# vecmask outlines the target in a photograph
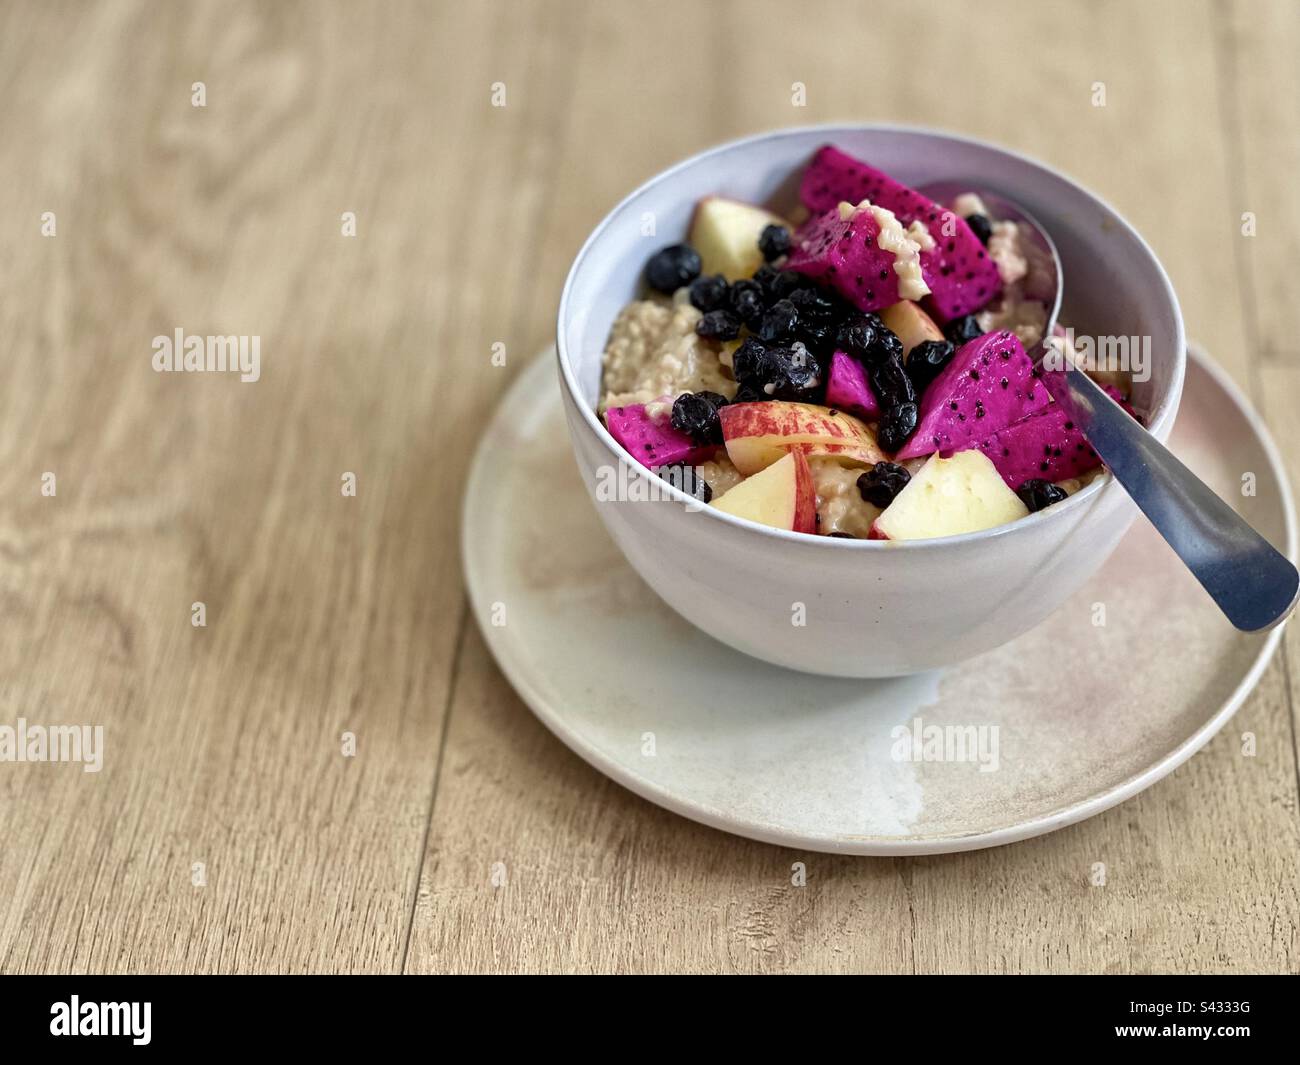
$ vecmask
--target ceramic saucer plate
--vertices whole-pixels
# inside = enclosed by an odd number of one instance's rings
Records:
[[[553,352],[526,366],[503,399],[473,461],[463,507],[463,560],[470,603],[487,643],[513,688],[547,727],[587,762],[639,795],[686,817],[742,836],[811,850],[869,855],[927,854],[994,846],[1052,831],[1112,807],[1168,774],[1212,738],[1249,694],[1277,647],[1281,629],[1257,636],[1235,632],[1153,529],[1140,517],[1109,561],[1075,597],[1037,628],[999,649],[945,671],[879,682],[825,678],[775,668],[734,651],[682,620],[635,575],[607,535],[578,476],[565,428]],[[1192,351],[1172,449],[1280,549],[1295,559],[1295,516],[1277,451],[1241,393],[1203,353]],[[1253,475],[1254,495],[1242,493],[1245,474]]]

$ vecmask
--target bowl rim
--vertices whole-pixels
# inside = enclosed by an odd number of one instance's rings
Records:
[[[1181,397],[1186,371],[1186,335],[1181,308],[1166,269],[1144,237],[1107,201],[1051,165],[1023,153],[980,138],[931,127],[892,123],[838,123],[786,127],[759,132],[717,144],[680,160],[643,181],[619,201],[603,217],[583,243],[570,266],[561,292],[556,323],[556,358],[566,398],[609,453],[632,476],[647,478],[655,476],[620,447],[581,395],[566,348],[565,325],[568,320],[575,279],[594,245],[628,204],[654,186],[702,160],[757,142],[814,135],[832,140],[839,134],[869,132],[904,133],[959,142],[994,151],[1041,171],[1074,188],[1103,208],[1151,259],[1173,314],[1175,327],[1174,364],[1170,385],[1160,404],[1149,414],[1146,428],[1162,442],[1168,437]],[[1109,471],[1048,510],[991,528],[948,536],[902,541],[840,538],[777,529],[706,506],[663,478],[655,477],[657,491],[672,501],[703,512],[743,533],[831,550],[856,550],[927,551],[967,544],[1034,529],[1076,511],[1107,493],[1124,493]]]

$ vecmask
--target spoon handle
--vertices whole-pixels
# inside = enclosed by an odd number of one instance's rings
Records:
[[[1250,632],[1271,628],[1287,618],[1296,605],[1300,576],[1292,563],[1287,560],[1083,372],[1067,363],[1062,374],[1045,374],[1043,378],[1054,398],[1064,405],[1112,473],[1236,628]]]

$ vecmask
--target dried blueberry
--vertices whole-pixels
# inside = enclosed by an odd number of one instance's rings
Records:
[[[691,283],[701,273],[701,262],[699,254],[689,244],[678,244],[663,248],[650,257],[645,268],[645,277],[651,287],[665,294],[672,294],[676,289]]]
[[[837,309],[836,305],[831,298],[814,288],[800,288],[791,293],[788,298],[796,307],[802,317],[829,320],[834,316]]]
[[[915,402],[904,402],[887,408],[879,423],[877,434],[878,443],[886,451],[895,452],[902,448],[907,439],[916,428],[918,417],[918,409]]]
[[[882,461],[876,463],[873,468],[863,473],[857,480],[857,487],[863,500],[882,509],[889,505],[910,479],[910,474],[906,468],[892,462]]]
[[[739,336],[741,322],[731,311],[723,309],[711,311],[703,315],[696,324],[695,330],[698,335],[704,338],[723,341],[735,339]]]
[[[733,354],[732,361],[733,375],[738,382],[759,381],[765,376],[768,363],[767,345],[750,335],[741,344]]]
[[[726,307],[728,303],[729,287],[725,277],[721,274],[702,276],[690,284],[690,303],[702,312],[706,312]]]
[[[766,262],[770,262],[789,253],[791,242],[790,231],[785,227],[780,225],[772,224],[765,227],[759,237],[758,245]]]
[[[969,314],[952,320],[944,326],[943,332],[947,340],[951,342],[955,347],[959,347],[966,342],[982,335],[984,331],[980,326],[975,316]]]
[[[803,343],[797,342],[791,346],[770,348],[768,352],[772,373],[764,387],[777,399],[797,401],[811,401],[817,398],[816,394],[821,382],[821,374],[819,364]]]
[[[752,279],[755,283],[759,284],[765,294],[768,291],[780,270],[768,263],[763,263],[754,273]]]
[[[766,287],[773,301],[786,298],[796,290],[807,285],[807,278],[803,275],[792,271],[784,270],[775,273]]]
[[[1050,482],[1042,479],[1028,479],[1017,490],[1017,494],[1031,512],[1036,512],[1067,498],[1068,494],[1065,490]]]
[[[793,336],[799,321],[799,311],[790,299],[780,299],[763,313],[757,332],[761,340],[774,341]]]
[[[876,334],[865,363],[872,387],[883,407],[888,408],[916,401],[916,391],[903,363],[901,341],[889,330],[882,327]]]
[[[777,348],[775,354],[786,380],[798,393],[805,394],[817,388],[822,370],[817,359],[804,343],[797,341],[788,348]]]
[[[680,490],[706,504],[711,501],[713,494],[710,484],[701,477],[696,467],[685,464],[672,464],[658,467],[655,472],[663,479]]]
[[[753,337],[748,337],[733,356],[733,372],[740,385],[735,401],[751,401],[759,399],[815,400],[821,383],[821,367],[817,360],[803,343],[797,342],[789,346],[779,345],[767,345]]]
[[[965,217],[966,222],[982,244],[987,245],[992,234],[992,225],[988,217],[978,212]]]
[[[955,351],[953,344],[947,341],[926,340],[920,343],[908,353],[905,366],[907,372],[913,383],[917,395],[921,395],[929,384],[950,361]]]
[[[881,362],[891,360],[902,362],[904,355],[904,347],[902,341],[896,334],[881,323],[874,331],[873,343],[868,351],[866,363]]]
[[[796,333],[798,337],[810,350],[823,355],[829,355],[835,345],[836,330],[833,322],[801,316]]]
[[[874,343],[876,328],[884,328],[878,317],[872,314],[855,314],[845,319],[839,326],[836,336],[836,344],[847,353],[861,359],[865,358]]]
[[[755,280],[742,279],[738,281],[732,286],[729,297],[730,309],[746,324],[754,326],[760,321],[765,305],[764,293],[761,285]]]
[[[705,394],[684,393],[675,400],[672,408],[671,423],[673,428],[688,435],[698,444],[723,444],[721,423],[715,406]]]

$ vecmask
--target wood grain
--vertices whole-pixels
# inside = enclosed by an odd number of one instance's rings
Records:
[[[491,366],[491,342],[511,336],[530,292],[530,248],[548,179],[558,38],[540,50],[524,33],[497,60],[519,76],[520,99],[494,112],[480,59],[515,16],[508,8],[209,6],[110,5],[81,20],[72,9],[10,8],[3,40],[23,90],[0,103],[11,126],[54,135],[6,140],[4,170],[22,176],[5,217],[7,242],[28,265],[7,275],[5,317],[15,342],[5,369],[5,717],[101,722],[107,733],[105,770],[95,777],[52,766],[4,772],[6,839],[30,839],[0,861],[0,961],[5,969],[398,969],[405,948],[462,608],[457,547],[457,499],[475,428],[506,370]],[[260,334],[264,364],[258,383],[152,372],[150,338],[182,325],[190,333]],[[58,237],[40,237],[39,215],[56,210]],[[56,498],[38,494],[44,470],[58,473]],[[193,81],[207,83],[207,108],[190,106]],[[207,628],[191,627],[191,602],[206,603]],[[342,237],[341,212],[357,213],[357,237]],[[207,887],[191,886],[192,863],[205,862]],[[344,731],[356,734],[357,757],[340,754]],[[357,475],[357,497],[342,496],[343,473]],[[458,239],[478,226],[482,242]]]
[[[1234,195],[1242,211],[1255,215],[1255,233],[1241,236],[1233,243],[1241,275],[1250,283],[1245,298],[1247,341],[1257,355],[1255,385],[1264,416],[1290,466],[1292,496],[1300,494],[1300,474],[1293,457],[1300,453],[1295,411],[1300,395],[1300,314],[1288,281],[1300,256],[1300,208],[1295,203],[1295,175],[1300,162],[1300,76],[1293,59],[1300,45],[1300,9],[1281,0],[1245,7],[1221,2],[1219,12],[1225,31],[1220,47],[1224,92],[1225,126],[1229,150],[1240,160],[1234,171]],[[1292,711],[1291,739],[1300,762],[1300,640],[1291,624],[1285,636],[1284,649]]]
[[[7,192],[0,214],[0,328],[7,341],[0,395],[0,719],[104,725],[104,768],[0,764],[0,971],[966,971],[1296,970],[1300,916],[1293,671],[1279,658],[1233,724],[1187,767],[1120,809],[1046,838],[979,854],[907,861],[838,859],[749,843],[689,823],[628,794],[567,753],[511,694],[464,611],[458,552],[459,501],[467,461],[494,397],[551,334],[557,294],[573,252],[610,205],[656,170],[715,141],[773,126],[864,118],[936,125],[991,138],[1060,166],[1114,202],[1150,240],[1175,279],[1190,328],[1258,399],[1294,454],[1295,309],[1280,286],[1300,240],[1300,210],[1291,191],[1300,126],[1293,59],[1299,41],[1293,4],[989,2],[977,33],[942,3],[612,2],[72,4],[25,1],[0,6],[0,159]],[[151,339],[173,331],[261,337],[261,380],[152,372]],[[1034,46],[993,75],[973,43],[1006,24]],[[1240,211],[1258,211],[1258,237],[1242,241]],[[1107,862],[1108,887],[1087,886],[1091,862]],[[1239,754],[1245,729],[1260,736],[1258,757]],[[790,885],[792,862],[808,864],[808,887]],[[191,625],[193,602],[206,604],[206,627]],[[57,235],[42,236],[42,213],[55,212]]]
[[[1262,359],[1300,364],[1300,312],[1290,280],[1300,256],[1300,211],[1296,205],[1296,175],[1300,168],[1300,76],[1294,59],[1300,46],[1300,7],[1285,0],[1246,4],[1218,0],[1223,103],[1228,115],[1228,149],[1236,161],[1230,213],[1236,221],[1238,239],[1233,242],[1243,276],[1250,282],[1251,341]],[[1250,236],[1242,235],[1247,224],[1254,226]]]

